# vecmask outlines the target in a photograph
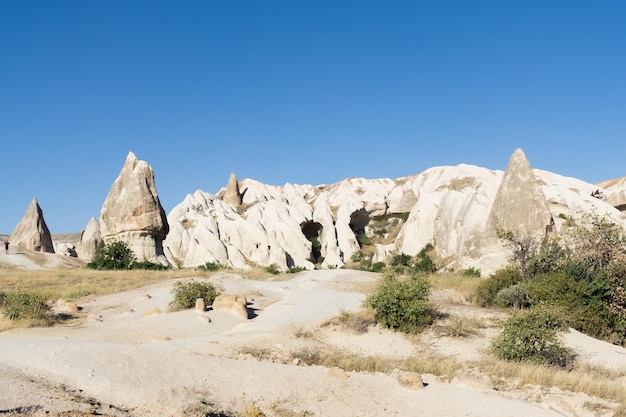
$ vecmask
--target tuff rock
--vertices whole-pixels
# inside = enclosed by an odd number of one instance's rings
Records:
[[[591,213],[626,224],[620,212],[605,200],[593,195],[598,186],[572,178],[532,168],[522,150],[516,150],[511,157],[506,172],[468,165],[434,167],[412,176],[395,179],[374,179],[350,178],[331,185],[297,185],[271,186],[249,179],[238,182],[242,197],[242,205],[238,207],[209,193],[199,190],[189,195],[168,214],[171,230],[164,242],[165,255],[173,262],[190,268],[212,261],[236,269],[246,269],[253,265],[267,266],[276,263],[282,271],[295,266],[306,268],[339,268],[359,257],[373,235],[382,239],[369,249],[376,260],[388,260],[395,254],[403,253],[414,256],[430,243],[442,267],[453,269],[475,267],[487,274],[508,261],[509,252],[493,238],[496,227],[541,236],[552,221],[551,230],[558,234],[562,233],[566,217],[579,221]]]
[[[36,198],[34,198],[20,221],[11,235],[9,241],[13,247],[42,252],[55,253],[54,247],[50,232],[47,226],[41,209]]]
[[[122,241],[127,242],[138,260],[146,260],[157,263],[168,264],[163,252],[162,243],[169,231],[169,227],[165,213],[160,203],[156,188],[153,169],[147,162],[140,160],[130,151],[119,175],[114,182],[102,207],[100,215],[100,232],[105,245],[114,241]]]
[[[99,251],[104,247],[104,242],[100,233],[100,226],[95,218],[92,217],[87,224],[85,228],[81,233],[79,242],[76,247],[77,257],[91,261],[97,256]]]
[[[232,205],[236,208],[242,205],[242,194],[240,193],[239,184],[236,175],[233,173],[231,173],[226,189],[223,196],[223,200]]]

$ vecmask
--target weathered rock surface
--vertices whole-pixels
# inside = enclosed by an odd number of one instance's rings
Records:
[[[607,202],[622,212],[626,212],[626,177],[619,178],[602,182],[597,184],[599,188],[592,193],[593,196],[604,198]]]
[[[165,213],[160,203],[156,188],[153,169],[147,162],[138,160],[134,154],[130,151],[119,175],[114,182],[102,207],[100,215],[100,231],[105,244],[115,241],[124,241],[128,243],[138,260],[145,260],[165,264],[169,263],[164,255],[162,243],[169,231],[169,227]]]
[[[104,246],[104,241],[101,236],[100,231],[100,226],[96,219],[92,217],[87,224],[85,228],[80,235],[80,241],[76,247],[76,251],[79,258],[90,260],[95,259],[99,252]]]
[[[598,186],[575,179],[532,168],[522,150],[517,150],[511,157],[506,172],[468,165],[434,167],[416,175],[395,179],[374,179],[350,178],[331,185],[299,185],[269,186],[247,178],[241,181],[242,206],[237,209],[231,204],[201,190],[189,196],[169,213],[168,221],[172,229],[164,243],[166,255],[186,267],[198,266],[207,262],[219,262],[230,267],[244,269],[254,265],[266,266],[275,263],[283,270],[293,266],[331,268],[342,267],[361,251],[367,237],[377,231],[382,241],[370,248],[373,261],[383,261],[400,252],[413,256],[429,244],[433,245],[435,254],[444,261],[447,268],[474,267],[488,273],[508,261],[509,251],[492,239],[494,226],[539,235],[545,233],[545,227],[554,219],[554,233],[562,233],[565,218],[579,220],[592,213],[626,223],[619,211],[604,200],[591,196]],[[393,235],[383,228],[377,228],[379,223],[399,229]]]
[[[36,198],[34,198],[20,221],[11,235],[9,241],[13,247],[42,252],[55,253],[51,235],[46,223],[41,209]]]
[[[233,173],[231,173],[224,195],[223,200],[237,208],[237,207],[241,206],[242,202],[242,194],[240,193],[239,184],[236,175]]]
[[[226,312],[240,318],[244,320],[248,319],[247,303],[247,299],[245,296],[229,295],[222,294],[217,296],[214,300],[212,304],[212,308],[213,310]]]

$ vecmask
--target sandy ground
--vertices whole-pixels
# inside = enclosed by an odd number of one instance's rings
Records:
[[[493,330],[486,329],[481,336],[462,340],[445,338],[433,331],[427,332],[418,340],[375,327],[360,335],[340,328],[321,324],[343,311],[358,311],[365,296],[363,291],[378,279],[378,275],[350,270],[305,271],[285,281],[256,281],[237,273],[217,273],[210,279],[228,294],[246,295],[249,301],[249,319],[245,320],[225,312],[209,310],[166,313],[174,281],[133,291],[80,302],[82,320],[54,328],[18,329],[0,334],[0,415],[63,416],[96,415],[123,416],[181,416],[240,415],[247,405],[253,405],[268,416],[332,416],[336,417],[377,416],[587,416],[610,415],[589,412],[584,404],[595,401],[583,395],[544,389],[537,395],[538,388],[528,388],[517,392],[496,390],[493,383],[483,376],[465,376],[446,381],[429,374],[421,375],[425,383],[414,389],[399,383],[406,374],[398,371],[387,373],[346,372],[321,366],[305,366],[295,358],[294,352],[311,352],[323,348],[336,348],[344,352],[393,358],[421,355],[425,347],[461,361],[475,360],[483,356]],[[623,349],[571,332],[567,342],[587,358],[612,367],[626,366],[626,357]],[[444,291],[436,301],[456,314],[480,314],[474,307],[451,303]],[[268,352],[267,360],[258,360],[251,352]],[[160,314],[144,315],[159,308]]]

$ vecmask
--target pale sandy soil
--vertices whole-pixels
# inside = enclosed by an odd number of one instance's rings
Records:
[[[82,320],[52,328],[21,329],[0,333],[0,415],[63,416],[96,415],[123,416],[178,416],[241,415],[246,406],[253,405],[267,416],[331,416],[335,417],[386,416],[608,416],[610,408],[592,407],[588,404],[612,405],[586,396],[544,387],[525,387],[507,390],[497,389],[494,381],[477,371],[465,371],[451,381],[423,374],[424,386],[415,390],[399,384],[400,371],[381,373],[349,372],[318,366],[307,366],[293,359],[294,353],[336,348],[344,352],[378,356],[392,359],[423,355],[428,351],[454,358],[461,364],[480,359],[496,331],[495,327],[486,327],[476,336],[467,339],[449,338],[431,329],[416,339],[375,327],[360,335],[337,326],[321,325],[342,311],[358,311],[365,296],[362,290],[378,279],[378,275],[349,270],[305,271],[285,281],[262,281],[249,279],[238,273],[217,273],[210,279],[230,294],[246,295],[249,301],[250,317],[248,321],[217,310],[167,313],[173,281],[129,292],[80,301]],[[624,350],[572,332],[567,340],[584,358],[616,368],[626,366]],[[455,303],[443,291],[434,298],[450,314],[477,315],[489,321],[489,314],[471,306]],[[250,352],[266,352],[266,360],[258,360]],[[163,313],[144,316],[145,312],[156,308]]]

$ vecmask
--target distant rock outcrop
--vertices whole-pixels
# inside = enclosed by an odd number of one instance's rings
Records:
[[[34,198],[28,208],[25,214],[16,227],[9,240],[12,246],[35,251],[51,253],[55,253],[51,235],[44,219],[43,213],[36,198]]]
[[[442,268],[478,268],[486,275],[508,261],[509,251],[502,246],[495,236],[496,227],[534,236],[544,236],[547,224],[557,234],[566,226],[564,218],[578,221],[591,212],[626,224],[620,212],[605,201],[592,195],[598,186],[575,179],[532,168],[522,150],[516,150],[511,157],[506,172],[462,164],[455,166],[434,167],[415,175],[396,179],[374,179],[350,178],[331,185],[299,185],[269,186],[247,178],[237,183],[241,189],[241,206],[237,207],[221,198],[199,190],[188,196],[168,214],[168,221],[172,228],[164,243],[164,249],[170,261],[189,268],[213,261],[237,269],[276,264],[283,270],[294,266],[306,268],[339,268],[352,261],[387,261],[399,252],[414,256],[431,244]]]
[[[626,212],[626,177],[622,177],[602,182],[597,184],[600,187],[605,191],[601,194],[608,203],[615,207],[622,212]],[[595,193],[600,190],[596,190]]]
[[[240,193],[238,180],[235,174],[231,173],[223,198],[223,200],[237,208],[237,207],[241,206],[242,202],[242,194]]]
[[[549,224],[551,215],[545,196],[529,162],[524,153],[521,149],[517,149],[511,157],[494,200],[490,213],[487,228],[497,228],[516,231],[529,235],[540,237],[544,234],[545,226]]]
[[[134,154],[130,151],[119,175],[114,182],[104,203],[100,215],[100,232],[105,244],[115,241],[124,241],[128,243],[138,260],[146,260],[165,264],[169,263],[163,253],[162,243],[169,231],[169,227],[165,213],[160,203],[155,184],[153,169],[147,162],[138,160]]]
[[[544,237],[546,232],[546,226],[550,225],[552,216],[545,196],[529,162],[524,153],[521,149],[517,149],[511,157],[503,176],[490,211],[483,237],[482,249],[483,253],[493,252],[493,247],[501,244],[497,236],[497,230],[513,232],[518,238],[530,237],[536,240]]]
[[[85,228],[80,235],[80,240],[76,248],[77,255],[79,258],[91,261],[97,257],[98,253],[104,246],[104,241],[101,236],[100,231],[100,226],[96,219],[92,217],[87,224]]]

